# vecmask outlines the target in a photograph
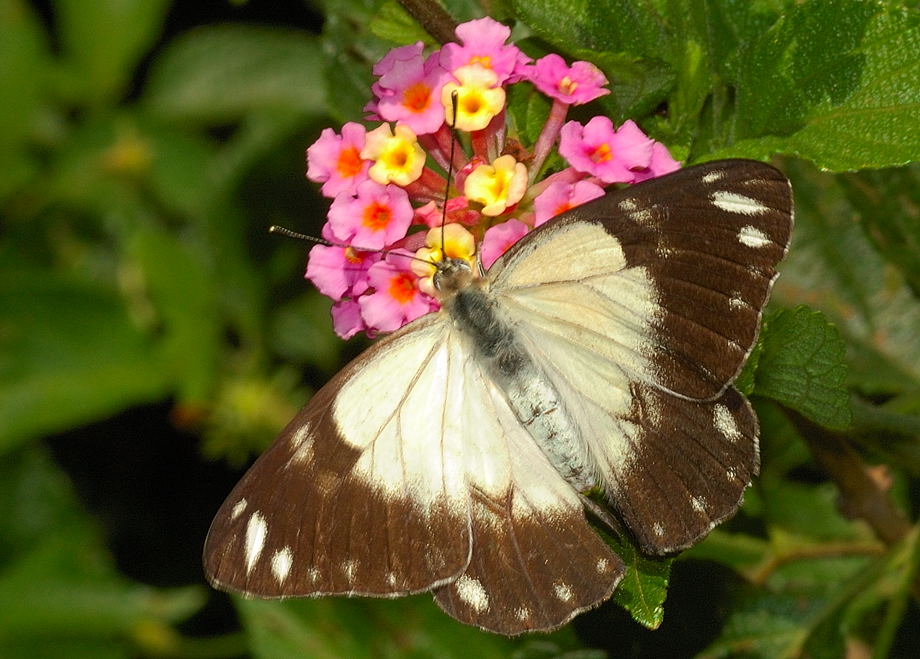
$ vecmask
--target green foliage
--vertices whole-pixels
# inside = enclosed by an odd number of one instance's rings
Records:
[[[390,47],[430,39],[411,16],[392,0],[323,1],[321,34],[282,26],[214,23],[168,31],[173,4],[163,0],[53,1],[51,23],[25,0],[0,0],[0,205],[0,521],[0,656],[443,656],[594,657],[603,643],[612,655],[656,655],[656,634],[693,634],[693,613],[667,604],[669,583],[703,563],[719,566],[720,599],[699,604],[717,613],[720,628],[679,647],[704,647],[703,656],[904,655],[917,641],[920,550],[915,514],[920,500],[920,232],[920,19],[915,2],[844,0],[603,0],[512,0],[487,4],[532,57],[552,51],[593,61],[607,73],[612,92],[583,111],[633,119],[688,163],[724,157],[786,157],[777,163],[792,180],[797,210],[794,238],[758,343],[736,385],[754,399],[761,425],[762,471],[738,516],[676,559],[649,560],[624,541],[607,538],[629,568],[611,603],[554,635],[506,639],[464,627],[442,614],[427,596],[398,600],[235,601],[243,632],[203,640],[184,627],[212,593],[199,582],[168,589],[141,584],[109,554],[117,520],[87,506],[43,441],[147,403],[172,401],[174,420],[201,434],[203,454],[237,463],[266,444],[303,401],[306,390],[323,382],[356,350],[331,335],[327,302],[301,282],[305,248],[265,237],[265,227],[280,223],[317,235],[327,205],[303,179],[303,152],[323,127],[360,119],[370,95],[371,67]],[[846,485],[826,473],[821,448],[828,439],[845,442],[855,468],[879,486],[864,495],[902,523],[896,540],[881,534],[872,508],[858,507]],[[510,94],[508,111],[525,145],[537,137],[550,107],[547,100],[522,84]],[[450,0],[443,5],[459,21],[483,14],[473,0]],[[618,606],[653,634],[634,624],[614,638],[607,626]],[[181,543],[201,544],[191,532]]]

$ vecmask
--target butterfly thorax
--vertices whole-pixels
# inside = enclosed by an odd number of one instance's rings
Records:
[[[436,263],[436,270],[432,282],[436,291],[439,302],[443,305],[458,292],[472,285],[474,281],[474,275],[469,262],[464,259],[449,257]]]
[[[579,492],[584,492],[597,485],[594,461],[575,421],[562,396],[521,338],[519,331],[512,322],[502,315],[500,306],[483,279],[472,279],[442,303],[457,330],[465,337],[468,348],[491,382],[495,384],[522,425],[561,476]]]

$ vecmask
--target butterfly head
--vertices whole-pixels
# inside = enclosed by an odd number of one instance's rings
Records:
[[[459,291],[469,286],[475,277],[470,262],[462,258],[447,257],[435,264],[436,270],[433,276],[432,281],[437,297],[441,302],[452,297]]]

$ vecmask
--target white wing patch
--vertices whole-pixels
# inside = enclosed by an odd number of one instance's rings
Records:
[[[464,574],[459,577],[456,582],[456,589],[460,598],[477,612],[481,613],[488,609],[489,605],[489,598],[481,583],[476,579]]]
[[[235,520],[237,518],[246,510],[248,503],[245,498],[241,498],[233,507],[231,513],[231,520]]]
[[[245,560],[247,573],[252,571],[263,550],[268,532],[268,526],[266,520],[259,511],[254,511],[250,517],[246,527],[244,544],[245,550]]]
[[[290,547],[285,546],[280,550],[276,551],[273,555],[271,561],[271,569],[273,574],[280,584],[284,583],[288,576],[293,563],[293,556]]]
[[[734,419],[729,410],[725,405],[717,404],[713,408],[713,421],[716,428],[721,434],[733,442],[737,441],[742,436]]]
[[[382,351],[371,367],[344,385],[335,399],[333,417],[342,437],[351,445],[363,451],[353,470],[371,487],[389,494],[402,496],[407,494],[421,506],[445,494],[459,512],[465,509],[467,493],[462,470],[463,433],[459,389],[462,383],[461,363],[467,359],[460,343],[452,338],[444,316],[433,315],[429,328],[414,331],[405,336],[399,350]]]
[[[725,211],[737,214],[752,216],[756,216],[767,212],[771,209],[758,201],[750,197],[733,192],[723,191],[716,191],[710,194],[710,198],[714,205]]]
[[[518,249],[507,252],[493,267],[495,274],[493,286],[497,288],[521,288],[529,286],[543,286],[555,282],[577,280],[601,273],[610,274],[622,270],[626,264],[624,253],[618,241],[614,238],[600,225],[591,223],[570,223],[553,224],[544,230],[539,241],[531,241]],[[552,261],[554,267],[548,269],[547,254],[568,255],[568,259],[556,256]]]
[[[764,232],[753,226],[744,226],[739,230],[738,239],[743,245],[753,248],[761,248],[768,245],[772,242]]]

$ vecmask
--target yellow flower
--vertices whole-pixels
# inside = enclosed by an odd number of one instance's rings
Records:
[[[433,276],[437,270],[435,264],[446,258],[453,258],[466,260],[473,267],[475,252],[475,241],[473,235],[460,224],[452,223],[444,225],[442,234],[442,227],[435,227],[429,230],[426,236],[425,247],[418,250],[415,255],[420,261],[412,261],[411,268],[419,278],[418,286],[421,291],[435,298],[436,293],[433,283]]]
[[[383,185],[390,183],[405,187],[419,178],[425,165],[426,153],[417,142],[416,134],[409,128],[398,124],[393,133],[388,124],[383,124],[367,134],[364,148],[360,152],[361,158],[375,161],[368,172],[371,179]]]
[[[467,65],[457,69],[452,75],[461,83],[447,82],[442,89],[441,100],[446,112],[447,125],[454,125],[458,130],[471,131],[480,130],[486,127],[494,116],[503,109],[505,101],[505,90],[501,87],[495,87],[498,78],[493,71],[477,65]],[[458,96],[456,124],[454,124],[452,94],[456,91]]]
[[[496,216],[501,214],[509,207],[520,201],[527,189],[527,170],[524,164],[516,161],[512,155],[504,155],[493,161],[491,165],[480,165],[469,174],[464,185],[464,194],[469,199],[483,204],[482,214],[488,216]]]

